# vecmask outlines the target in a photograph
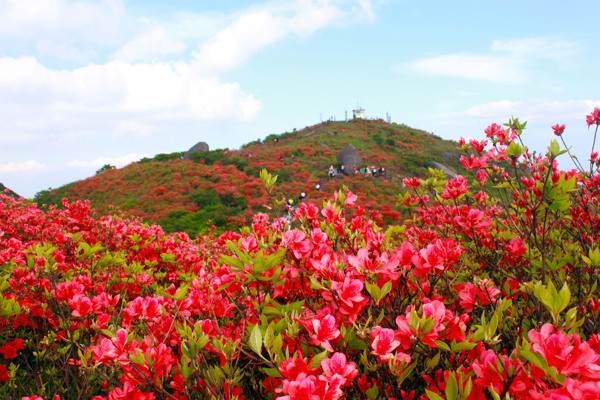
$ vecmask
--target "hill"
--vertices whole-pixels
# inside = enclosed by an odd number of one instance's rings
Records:
[[[0,193],[2,193],[12,197],[17,200],[22,197],[21,196],[11,190],[4,185],[5,184],[0,183]]]
[[[301,192],[307,193],[306,201],[318,205],[334,191],[345,185],[362,199],[376,222],[383,224],[400,219],[402,214],[394,208],[396,195],[401,191],[403,177],[426,176],[428,167],[434,160],[458,171],[464,170],[458,161],[457,144],[426,132],[403,125],[376,120],[358,119],[346,122],[328,122],[281,134],[273,134],[245,145],[239,150],[216,150],[192,154],[190,161],[181,159],[184,152],[160,154],[151,159],[146,158],[120,169],[103,168],[95,176],[54,189],[39,192],[35,197],[37,204],[60,205],[63,197],[73,201],[88,198],[101,213],[111,212],[111,205],[127,214],[141,218],[145,221],[161,224],[167,232],[184,231],[192,235],[215,226],[218,231],[236,228],[248,222],[255,213],[263,211],[271,204],[259,176],[260,170],[265,169],[278,176],[276,197],[297,200]],[[363,166],[386,169],[385,176],[376,176],[350,171],[330,177],[328,171],[331,166],[339,170],[341,166],[337,159],[338,153],[349,143],[359,150]]]

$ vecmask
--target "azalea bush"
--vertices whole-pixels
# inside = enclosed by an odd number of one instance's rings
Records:
[[[554,140],[545,155],[532,155],[521,140],[525,124],[514,118],[505,127],[494,124],[486,129],[486,140],[460,141],[465,154],[460,160],[470,175],[449,180],[439,171],[432,170],[430,179],[405,179],[411,191],[398,197],[401,204],[413,212],[403,225],[381,229],[351,191],[338,190],[320,206],[302,203],[289,219],[259,213],[241,231],[191,238],[186,233],[165,234],[161,228],[121,216],[97,216],[89,203],[64,201],[62,209],[43,209],[2,195],[0,205],[0,397],[10,399],[220,399],[325,400],[348,399],[595,399],[600,397],[600,355],[598,279],[600,230],[598,154],[592,149],[589,166],[578,163],[576,170],[562,171],[556,159],[566,151]],[[276,177],[264,171],[260,175],[275,209],[280,204]],[[586,119],[595,136],[600,122],[599,108]],[[556,124],[553,131],[562,138],[566,128]]]

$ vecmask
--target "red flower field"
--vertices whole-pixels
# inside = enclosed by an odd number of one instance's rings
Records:
[[[495,125],[488,130],[488,143],[464,143],[462,163],[469,165],[468,177],[448,180],[437,170],[428,178],[405,179],[410,191],[400,197],[400,203],[412,212],[404,224],[380,228],[352,190],[338,190],[321,205],[303,203],[289,220],[258,213],[240,231],[191,237],[184,233],[165,234],[161,227],[118,214],[97,214],[88,202],[65,200],[61,208],[39,209],[36,204],[0,196],[0,397],[8,399],[276,399],[280,400],[395,399],[600,399],[600,353],[598,280],[600,264],[599,169],[595,156],[588,167],[563,172],[555,159],[564,152],[554,140],[545,156],[533,156],[519,140],[523,125],[515,118],[504,128]],[[281,194],[277,179],[266,171],[260,173],[262,185],[274,209]],[[588,118],[597,133],[596,111]],[[241,190],[232,180],[232,188],[221,187],[224,192]]]

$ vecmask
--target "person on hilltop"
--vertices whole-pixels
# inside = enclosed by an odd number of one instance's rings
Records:
[[[321,186],[318,182],[315,187],[315,188],[317,191],[321,191]]]
[[[304,201],[306,197],[306,193],[304,192],[303,192],[299,195],[298,200],[299,202],[303,202]]]
[[[330,177],[334,177],[335,175],[335,170],[333,166],[334,165],[330,165],[329,170],[329,175]]]

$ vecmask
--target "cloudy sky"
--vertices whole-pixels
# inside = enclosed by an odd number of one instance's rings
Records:
[[[591,145],[591,135],[585,124],[585,115],[600,104],[598,77],[600,32],[593,17],[600,14],[600,2],[572,0],[456,0],[292,0],[288,1],[152,0],[0,0],[0,181],[23,196],[32,197],[38,191],[88,177],[104,164],[122,166],[146,156],[184,150],[203,140],[213,148],[235,148],[264,136],[303,128],[329,118],[341,119],[360,103],[369,118],[386,118],[434,133],[445,138],[482,137],[484,128],[492,122],[503,123],[513,115],[529,121],[525,141],[534,148],[544,149],[553,137],[550,126],[556,123],[567,124],[565,136],[584,160]]]

